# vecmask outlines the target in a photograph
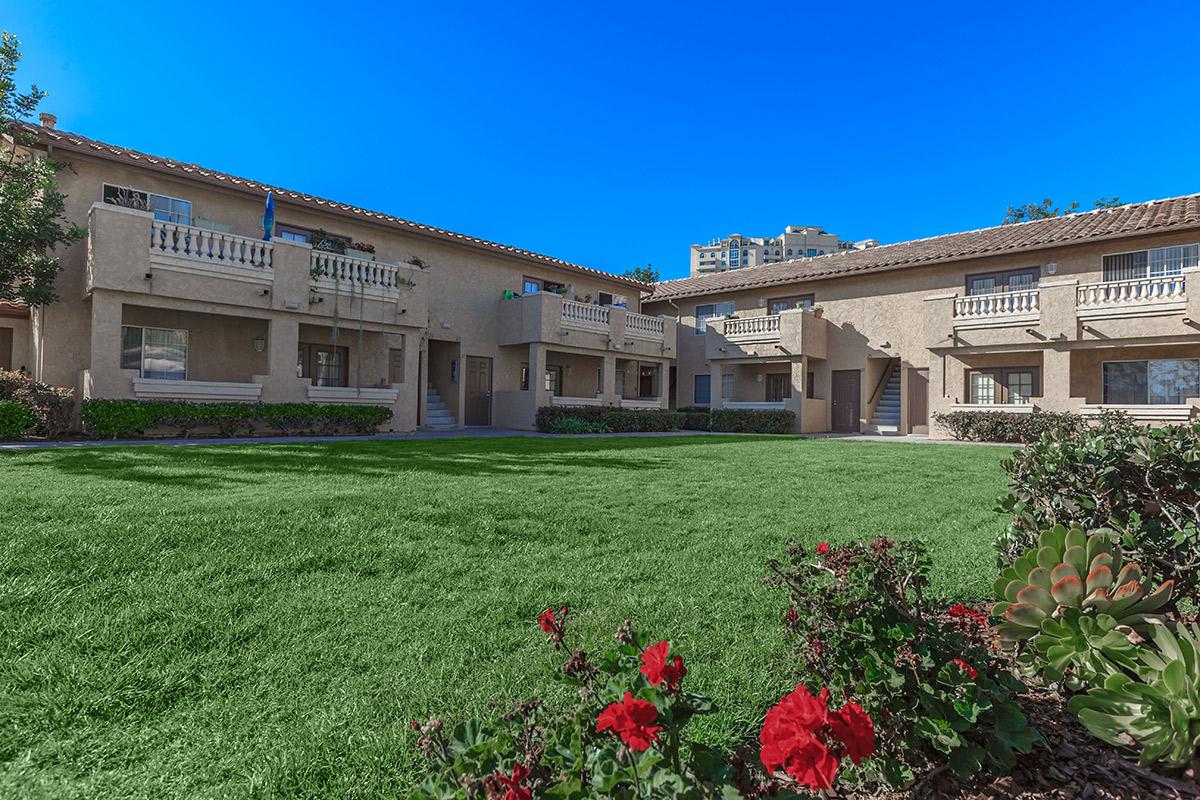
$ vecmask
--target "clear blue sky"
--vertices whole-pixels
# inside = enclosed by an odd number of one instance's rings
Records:
[[[35,81],[51,95],[44,104],[68,130],[615,271],[651,261],[667,278],[686,274],[688,245],[730,232],[772,236],[788,224],[816,224],[847,237],[894,241],[997,224],[1007,205],[1053,197],[1058,203],[1115,194],[1128,201],[1200,192],[1200,107],[1195,53],[1200,43],[1200,4],[1185,2],[934,4],[592,3],[319,3],[110,3],[9,3],[0,24],[23,40],[22,84]]]

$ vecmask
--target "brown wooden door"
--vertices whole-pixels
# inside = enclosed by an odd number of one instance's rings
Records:
[[[836,370],[832,372],[831,411],[831,427],[834,432],[856,432],[860,431],[861,385],[861,372],[857,370]]]
[[[491,425],[491,408],[492,362],[490,358],[468,357],[466,359],[466,396],[465,425]]]
[[[11,370],[14,368],[13,359],[13,330],[10,328],[0,328],[0,369],[7,370]]]
[[[908,373],[908,422],[910,430],[915,428],[928,426],[928,369],[909,368]]]
[[[390,348],[388,352],[388,380],[390,384],[400,384],[405,382],[405,354],[403,348]]]
[[[790,385],[791,377],[790,373],[772,373],[767,375],[767,385],[766,400],[769,402],[781,402],[790,397]]]

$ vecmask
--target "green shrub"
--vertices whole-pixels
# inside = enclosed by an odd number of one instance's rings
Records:
[[[568,417],[554,420],[551,424],[551,432],[559,434],[593,434],[610,433],[611,429],[602,423],[583,420],[576,417]]]
[[[36,417],[33,411],[25,405],[12,400],[0,400],[0,441],[14,440],[29,432],[36,424]]]
[[[1004,562],[1011,562],[1037,543],[1040,532],[1057,524],[1077,524],[1086,529],[1112,528],[1120,532],[1122,546],[1127,556],[1161,579],[1174,579],[1180,594],[1194,593],[1200,579],[1200,424],[1152,429],[1136,426],[1120,415],[1105,415],[1098,426],[1049,435],[1015,453],[1005,464],[1010,480],[1009,493],[1000,500],[1000,507],[1013,515],[1009,527],[996,542]]]
[[[177,401],[154,401],[99,399],[83,402],[82,415],[86,430],[96,435],[117,437],[138,434],[155,427],[175,428],[185,435],[198,427],[214,427],[223,436],[246,435],[262,424],[287,434],[306,432],[370,434],[377,430],[378,426],[392,417],[392,409],[383,406],[324,404],[301,404],[189,403]]]
[[[0,371],[0,399],[19,403],[30,409],[36,419],[31,433],[41,436],[57,436],[69,430],[73,420],[75,405],[73,390],[51,386],[35,381],[25,373],[12,371]]]
[[[688,407],[682,407],[677,410],[684,415],[684,420],[681,428],[685,430],[694,430],[707,431],[711,430],[711,419],[710,408],[703,406],[692,406]]]
[[[948,430],[952,437],[959,440],[1016,443],[1026,443],[1035,441],[1044,435],[1063,435],[1087,428],[1086,421],[1078,415],[1066,412],[1049,412],[1035,411],[1029,414],[1019,414],[1002,411],[952,411],[954,412],[933,414],[934,419]]]
[[[538,409],[535,422],[538,432],[553,432],[554,423],[559,420],[571,419],[608,428],[612,432],[624,433],[633,432],[659,432],[680,430],[685,416],[678,411],[662,410],[639,410],[597,406],[546,406]]]
[[[801,683],[828,686],[832,695],[853,697],[878,724],[876,757],[847,777],[848,782],[875,795],[873,784],[882,781],[895,788],[907,784],[920,774],[947,764],[960,779],[967,780],[981,772],[1006,773],[1014,767],[1015,753],[1028,753],[1042,738],[1028,723],[1013,696],[1025,689],[1000,659],[993,657],[986,638],[986,617],[959,605],[950,609],[951,621],[943,621],[925,593],[930,562],[922,545],[913,541],[900,544],[881,537],[869,543],[838,546],[821,543],[814,552],[790,542],[785,562],[772,562],[768,583],[786,590],[790,603],[784,619],[796,657],[796,677]]]
[[[793,432],[795,424],[795,412],[788,410],[731,409],[713,409],[710,416],[710,430],[717,432],[784,434]]]

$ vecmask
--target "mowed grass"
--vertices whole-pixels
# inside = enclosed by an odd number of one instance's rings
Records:
[[[704,740],[725,745],[751,734],[766,705],[788,687],[781,633],[782,594],[762,586],[766,560],[781,554],[786,540],[843,542],[884,534],[928,543],[935,565],[934,590],[954,599],[984,599],[992,573],[991,539],[1005,522],[992,508],[1004,485],[1004,448],[708,436],[582,439],[486,439],[203,447],[115,447],[0,454],[0,502],[5,528],[0,563],[0,796],[62,798],[277,797],[402,797],[421,770],[408,722],[434,714],[452,721],[520,696],[563,697],[550,675],[558,663],[532,622],[542,607],[569,604],[581,635],[597,645],[627,616],[686,655],[691,688],[717,697],[723,710],[697,727]]]

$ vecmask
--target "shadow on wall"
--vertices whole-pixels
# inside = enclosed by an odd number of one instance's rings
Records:
[[[467,438],[406,442],[321,442],[279,445],[267,444],[175,447],[139,445],[126,449],[114,447],[13,452],[4,459],[30,459],[65,474],[142,484],[184,487],[215,491],[236,487],[269,486],[277,474],[306,475],[317,485],[333,486],[340,480],[355,476],[375,478],[412,472],[473,477],[516,474],[535,475],[565,475],[581,469],[618,469],[644,471],[670,468],[668,458],[623,458],[622,453],[748,440],[764,442],[764,437],[723,435],[649,438],[562,439],[508,438]]]

